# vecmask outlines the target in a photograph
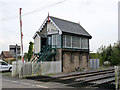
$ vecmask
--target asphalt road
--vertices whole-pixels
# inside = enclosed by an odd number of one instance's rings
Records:
[[[48,82],[40,82],[32,80],[24,79],[20,79],[16,77],[11,77],[11,73],[9,72],[10,73],[5,73],[1,74],[2,79],[1,77],[0,79],[2,80],[2,88],[73,88],[71,87],[65,86],[64,84],[58,83],[52,82],[54,83]]]
[[[43,82],[39,81],[39,82],[34,80],[24,79],[20,79],[16,77],[11,77],[11,73],[10,72],[6,72],[4,73],[0,73],[0,80],[2,83],[2,90],[26,90],[28,88],[30,90],[62,90],[60,89],[65,90],[100,90],[102,89],[89,87],[87,88],[75,88],[68,86],[64,85],[66,84],[55,82]]]

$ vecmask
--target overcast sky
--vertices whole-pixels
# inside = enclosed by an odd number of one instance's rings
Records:
[[[92,35],[92,39],[90,41],[90,50],[94,52],[96,52],[98,48],[102,45],[107,45],[111,44],[113,45],[118,39],[118,0],[0,0],[0,52],[9,50],[9,45],[13,45],[18,44],[20,45],[20,37],[19,12],[19,8],[22,8],[22,12],[23,32],[24,52],[27,52],[29,43],[31,41],[33,41],[33,38],[32,38],[35,33],[40,27],[43,22],[47,16],[49,11],[49,15],[52,16],[64,19],[75,22],[80,22],[81,25]]]

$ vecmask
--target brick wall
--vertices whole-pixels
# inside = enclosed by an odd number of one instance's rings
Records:
[[[84,53],[79,51],[64,51],[61,49],[57,49],[57,54],[56,52],[55,60],[60,61],[62,61],[62,68],[63,72],[67,72],[78,71],[88,70],[89,68],[89,66],[88,53]]]

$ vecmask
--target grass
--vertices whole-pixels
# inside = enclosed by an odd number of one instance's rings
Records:
[[[11,74],[5,74],[3,75],[1,76],[10,76],[11,78]]]
[[[108,69],[112,66],[100,66],[99,70],[100,68],[100,70],[104,69]]]
[[[44,76],[49,76],[58,75],[62,73],[57,73],[55,74],[47,74]]]
[[[11,76],[11,72],[0,72],[1,75],[4,76]]]
[[[9,72],[3,71],[1,72],[0,73],[0,74],[11,73]]]
[[[108,69],[112,66],[100,66],[99,69],[95,69],[95,70],[99,70]],[[52,76],[62,74],[66,74],[64,73],[57,73],[55,74],[47,74],[44,76]]]

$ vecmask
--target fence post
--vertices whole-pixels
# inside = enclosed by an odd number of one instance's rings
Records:
[[[115,68],[115,89],[118,90],[118,66],[113,67]]]
[[[120,89],[120,66],[118,66],[118,89]]]

